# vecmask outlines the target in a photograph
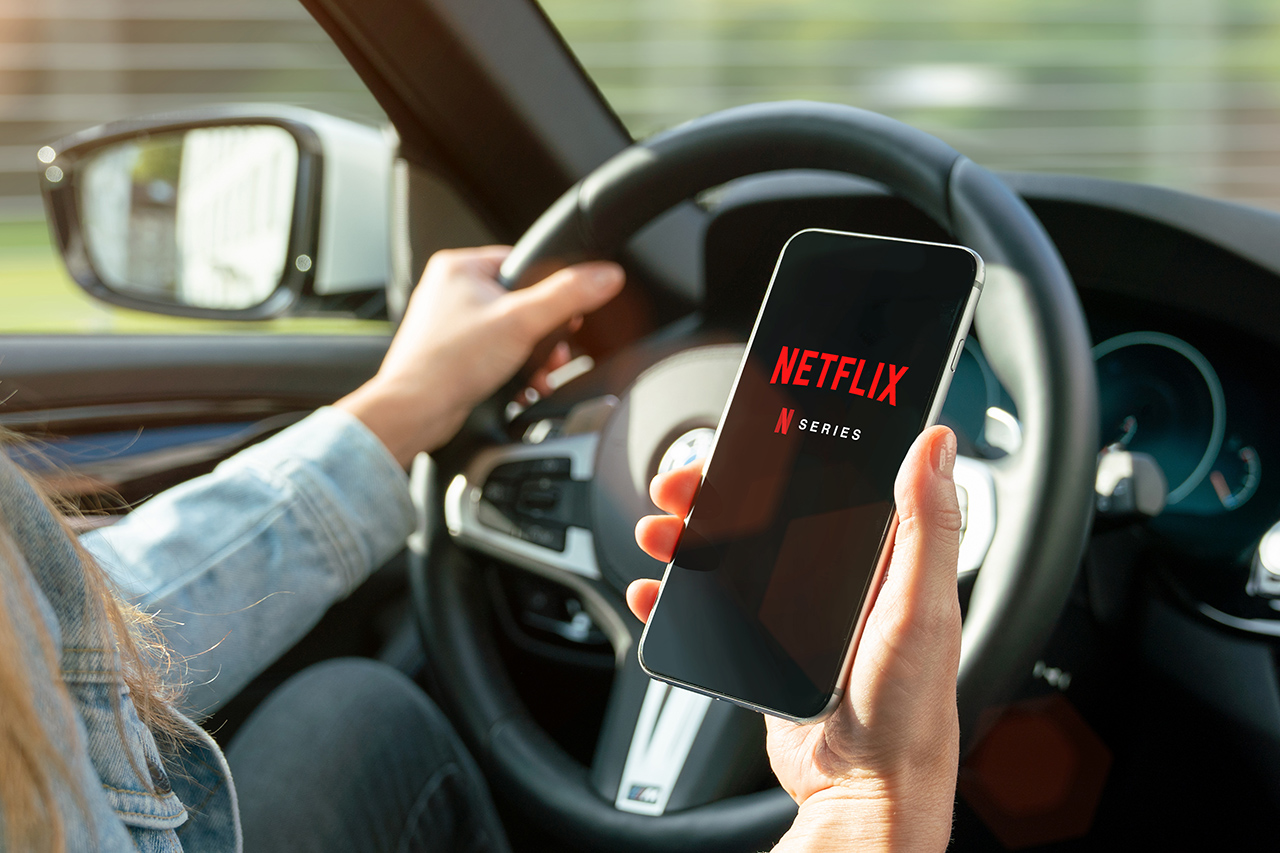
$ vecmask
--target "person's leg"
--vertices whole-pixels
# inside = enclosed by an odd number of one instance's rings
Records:
[[[237,791],[247,853],[267,851],[338,851],[392,853],[463,851],[507,851],[507,843],[481,774],[443,714],[417,685],[389,666],[365,659],[339,659],[314,665],[285,682],[258,708],[232,740],[227,755]]]

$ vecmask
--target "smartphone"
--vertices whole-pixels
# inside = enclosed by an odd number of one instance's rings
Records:
[[[781,252],[705,465],[701,485],[639,644],[639,663],[655,679],[787,719],[812,722],[831,713],[842,694],[865,619],[887,563],[896,515],[892,490],[898,470],[914,439],[938,417],[976,307],[983,280],[983,262],[975,252],[960,246],[807,228],[791,237]]]

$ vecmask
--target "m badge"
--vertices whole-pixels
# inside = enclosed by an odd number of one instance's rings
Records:
[[[632,785],[627,795],[627,799],[634,802],[643,803],[652,805],[658,803],[661,790],[658,786],[648,785]]]

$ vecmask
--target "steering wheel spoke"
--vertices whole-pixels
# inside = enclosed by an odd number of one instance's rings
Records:
[[[747,791],[767,773],[762,717],[737,706],[651,679],[641,670],[635,655],[628,655],[617,672],[591,772],[591,783],[596,792],[619,811],[651,816],[684,810]],[[755,749],[743,750],[743,743],[756,743]]]

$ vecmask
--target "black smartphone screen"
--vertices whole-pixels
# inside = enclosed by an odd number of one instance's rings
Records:
[[[834,693],[893,513],[893,484],[905,454],[924,426],[953,350],[977,276],[977,257],[962,248],[820,231],[803,231],[786,245],[756,326],[698,494],[643,639],[641,661],[653,674],[799,719],[820,714]]]

